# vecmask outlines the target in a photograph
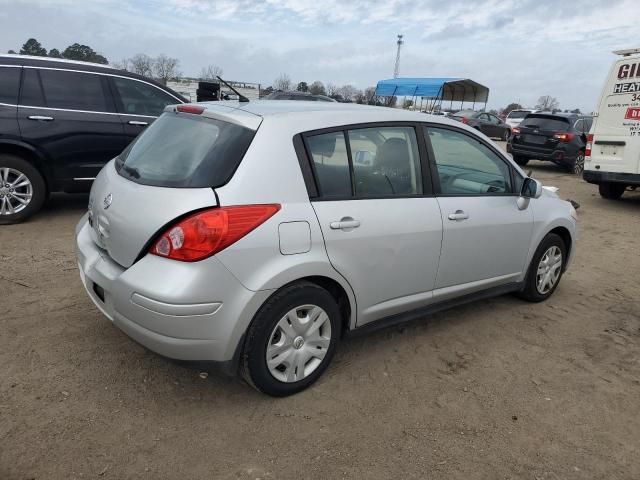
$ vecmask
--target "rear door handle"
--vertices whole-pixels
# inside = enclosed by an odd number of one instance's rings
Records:
[[[133,120],[126,122],[130,125],[143,126],[147,126],[148,124],[148,122],[140,121],[136,121]]]
[[[456,210],[456,212],[448,215],[448,219],[454,221],[464,220],[469,218],[468,214],[461,210]]]
[[[38,121],[53,121],[54,119],[55,118],[48,116],[32,115],[27,117],[29,118],[27,119]]]
[[[360,226],[360,221],[354,220],[349,217],[345,217],[339,221],[330,223],[330,228],[335,230],[342,229],[344,230],[356,228]]]

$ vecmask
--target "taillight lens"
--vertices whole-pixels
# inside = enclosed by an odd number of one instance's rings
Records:
[[[183,113],[197,114],[198,115],[203,113],[205,109],[201,106],[189,105],[178,105],[176,108],[177,111]]]
[[[467,124],[469,123],[467,118],[465,117],[461,117],[461,120],[463,124]]]
[[[214,208],[201,211],[182,219],[159,236],[150,249],[150,253],[163,257],[181,261],[190,262],[198,261],[211,256],[219,252],[239,240],[270,218],[282,207],[278,204],[235,206]]]
[[[554,134],[554,138],[562,142],[568,142],[572,140],[576,136],[572,133],[558,132]]]
[[[593,139],[593,134],[588,134],[585,149],[585,157],[590,157],[591,155]]]
[[[513,127],[512,130],[512,135],[519,135],[520,133],[520,128],[518,127]]]

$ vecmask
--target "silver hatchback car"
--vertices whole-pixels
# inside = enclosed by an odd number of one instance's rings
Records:
[[[456,121],[389,108],[318,102],[257,101],[249,103],[188,104],[170,107],[119,156],[104,167],[92,186],[88,212],[77,225],[77,256],[81,277],[90,297],[105,316],[137,342],[164,356],[177,359],[212,362],[233,373],[240,373],[248,383],[266,394],[281,396],[298,392],[316,381],[329,365],[341,337],[421,317],[442,308],[511,291],[530,301],[543,301],[553,293],[575,250],[576,212],[570,204],[530,177],[482,134]]]

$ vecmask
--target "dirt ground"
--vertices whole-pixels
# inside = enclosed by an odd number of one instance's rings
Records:
[[[640,479],[640,255],[640,193],[626,194],[620,202],[601,200],[595,187],[550,165],[532,162],[533,176],[559,188],[562,196],[579,201],[581,236],[574,261],[553,298],[542,304],[527,304],[509,295],[464,306],[397,328],[343,342],[330,369],[314,387],[293,397],[276,399],[261,395],[240,382],[213,374],[201,379],[199,372],[161,359],[130,340],[97,311],[82,289],[73,256],[73,228],[85,209],[87,197],[60,196],[53,199],[44,212],[26,224],[0,227],[0,479],[147,478],[151,479],[428,478],[491,479]]]

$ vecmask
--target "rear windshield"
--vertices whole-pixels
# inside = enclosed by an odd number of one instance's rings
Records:
[[[529,114],[531,112],[527,111],[519,111],[515,110],[517,111],[511,111],[507,116],[507,118],[514,118],[518,119],[519,118],[523,118]]]
[[[126,148],[116,161],[116,167],[121,176],[141,184],[168,187],[197,188],[222,186],[228,182],[245,154],[255,134],[252,130],[227,122],[189,114],[164,113]]]
[[[526,127],[536,128],[544,130],[565,131],[570,127],[569,119],[560,117],[555,117],[531,114],[521,123],[521,126]]]

